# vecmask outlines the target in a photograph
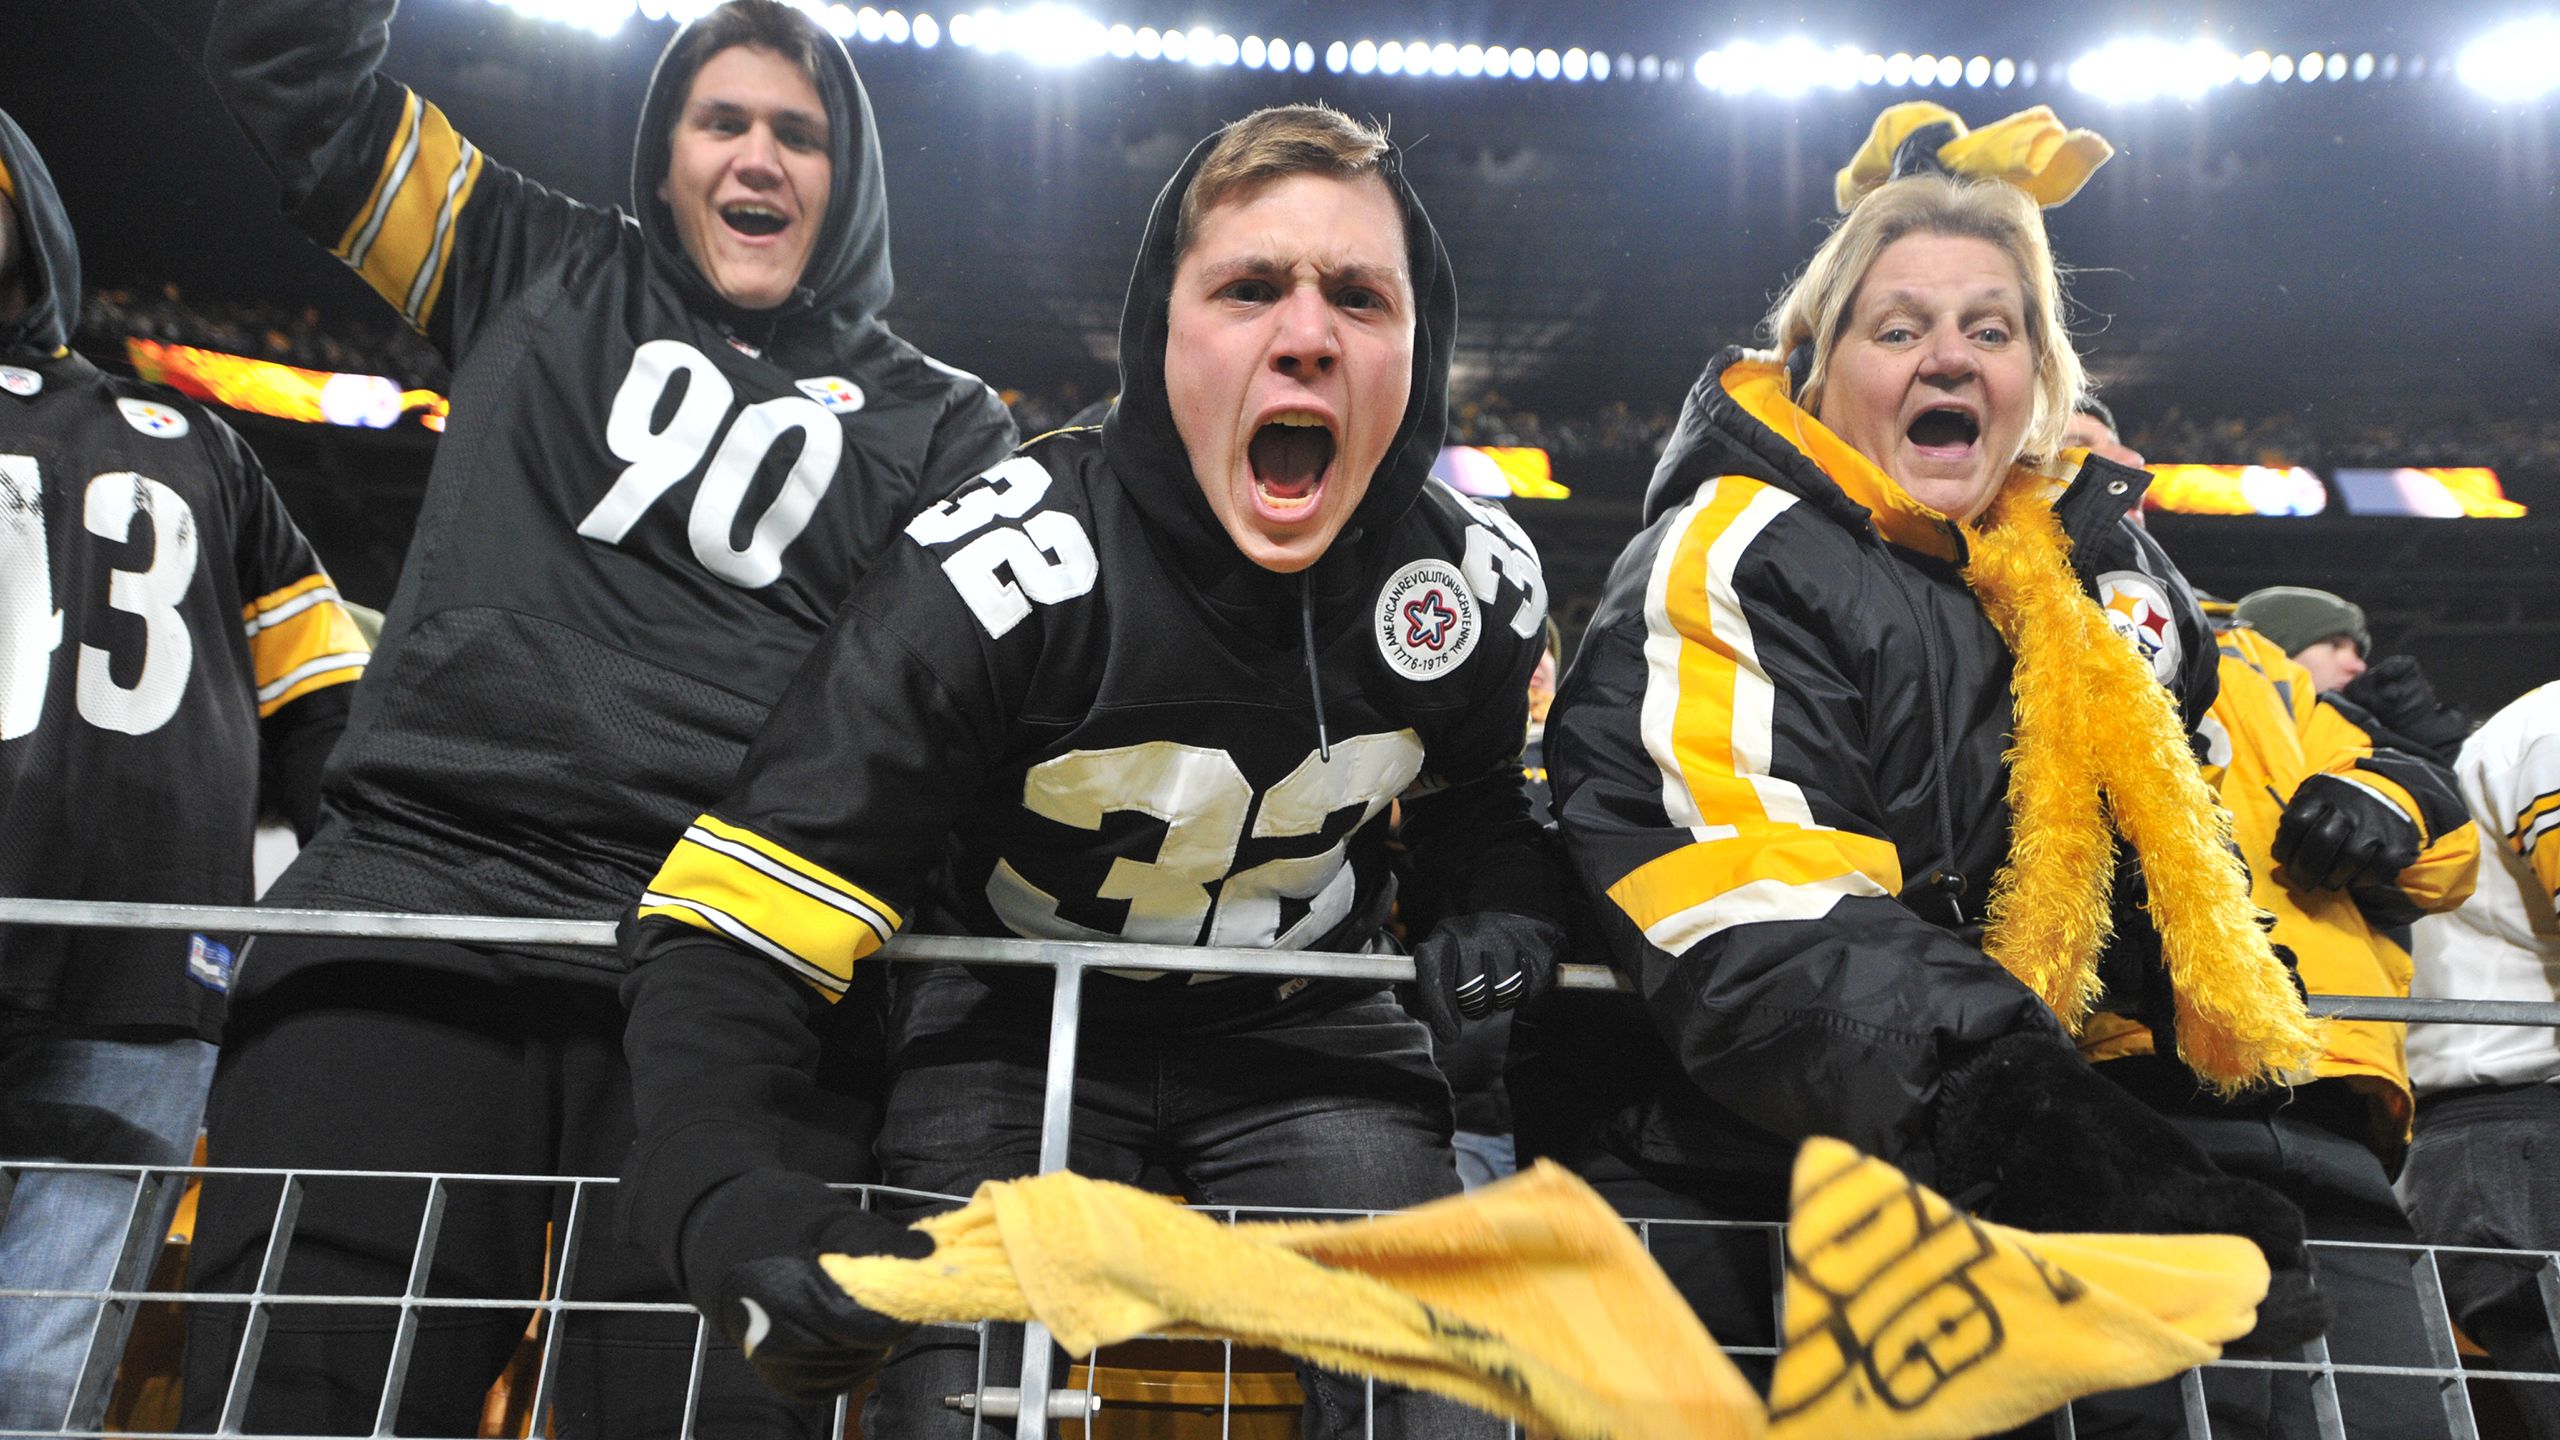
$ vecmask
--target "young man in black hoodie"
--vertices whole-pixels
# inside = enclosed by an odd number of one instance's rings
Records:
[[[75,240],[50,176],[26,136],[0,113],[0,895],[243,905],[252,894],[252,835],[261,813],[283,813],[307,836],[316,815],[321,764],[341,730],[367,647],[250,450],[214,415],[176,396],[104,374],[69,348],[82,297]],[[199,1129],[232,969],[232,951],[217,937],[151,932],[0,927],[0,1159],[183,1166]],[[179,1195],[173,1183],[138,1210],[131,1176],[28,1173],[20,1177],[0,1226],[0,1282],[17,1289],[93,1289],[142,1279],[115,1273],[131,1236],[153,1254]],[[122,1326],[86,1301],[0,1300],[0,1430],[92,1429],[104,1415],[103,1384],[74,1396],[95,1336],[110,1380]]]
[[[842,46],[803,14],[771,0],[732,0],[677,35],[662,58],[641,112],[628,213],[580,205],[487,158],[422,97],[380,74],[392,0],[225,0],[214,21],[207,65],[226,103],[280,180],[289,212],[454,359],[454,411],[378,657],[327,778],[323,829],[269,897],[286,905],[599,919],[621,913],[693,815],[724,792],[748,740],[853,583],[911,513],[1003,458],[1014,431],[992,392],[902,343],[876,319],[892,292],[879,144],[863,88]],[[613,955],[271,938],[248,959],[211,1105],[211,1158],[220,1165],[588,1175],[613,1172],[631,1133]],[[393,1334],[390,1312],[290,1307],[272,1313],[249,1421],[319,1432],[371,1424]],[[399,1293],[405,1286],[424,1190],[319,1185],[307,1193],[283,1282],[290,1292]],[[570,1319],[560,1433],[672,1427],[689,1360],[689,1326],[663,1326],[626,1345],[617,1320]],[[439,1295],[532,1297],[541,1291],[554,1197],[535,1188],[452,1190],[436,1258]],[[421,1318],[400,1428],[466,1434],[523,1327],[521,1312],[440,1309]],[[245,1289],[259,1274],[274,1187],[242,1183],[208,1190],[193,1277],[206,1290]],[[190,1419],[217,1415],[240,1347],[237,1315],[203,1306],[191,1340]],[[569,1293],[602,1300],[661,1293],[644,1262],[589,1224]],[[837,1178],[859,1178],[868,1161],[857,1141],[805,1161]],[[745,1425],[713,1404],[702,1422],[720,1434]],[[738,1365],[739,1390],[767,1402]]]
[[[1506,520],[1426,481],[1441,439],[1455,295],[1448,259],[1382,134],[1303,105],[1256,113],[1203,142],[1157,201],[1123,312],[1121,398],[1100,430],[1060,431],[913,520],[776,711],[730,797],[694,823],[642,898],[630,933],[629,1044],[641,1130],[626,1183],[637,1234],[777,1386],[822,1391],[855,1381],[899,1330],[834,1293],[815,1265],[821,1251],[916,1253],[924,1241],[822,1187],[804,1162],[815,1028],[895,931],[1341,951],[1371,947],[1389,906],[1385,816],[1400,796],[1415,875],[1447,917],[1419,946],[1419,1007],[1446,1018],[1524,999],[1551,979],[1558,903],[1518,768],[1546,598],[1532,547]],[[1449,1096],[1422,1029],[1376,984],[1139,972],[1088,979],[1071,1167],[1124,1182],[1160,1165],[1203,1203],[1394,1208],[1454,1192]],[[900,973],[882,1170],[889,1183],[953,1196],[1037,1168],[1050,984],[1039,974],[935,966]],[[977,1389],[976,1336],[937,1331],[889,1363],[865,1430],[906,1440],[970,1427],[944,1397]],[[1390,1392],[1378,1398],[1378,1435],[1466,1436],[1479,1426],[1452,1407]],[[1317,1434],[1362,1433],[1361,1387],[1311,1374]]]

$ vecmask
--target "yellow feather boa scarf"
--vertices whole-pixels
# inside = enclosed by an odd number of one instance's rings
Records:
[[[2021,472],[2006,486],[1969,538],[1968,582],[2012,652],[2013,742],[2008,755],[2013,836],[2010,858],[1993,884],[1985,948],[2078,1032],[2099,995],[2098,957],[2111,931],[2112,826],[2138,854],[2175,995],[2179,1058],[2223,1094],[2306,1068],[2322,1051],[2321,1033],[2257,922],[2247,872],[2229,846],[2230,822],[2199,770],[2170,695],[2135,649],[2114,631],[2067,564],[2069,544],[2039,476]]]

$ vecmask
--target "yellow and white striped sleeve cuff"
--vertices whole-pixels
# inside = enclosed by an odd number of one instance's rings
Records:
[[[370,658],[370,648],[326,574],[314,574],[244,605],[242,614],[257,690],[258,714],[262,720],[303,695],[360,679]]]
[[[874,952],[904,923],[896,911],[868,892],[762,836],[705,814],[687,829],[640,900],[639,916],[668,918],[722,936],[768,956],[833,1001],[846,994],[855,962]]]
[[[483,154],[456,131],[439,108],[410,92],[405,95],[402,115],[369,194],[333,251],[420,330],[425,331],[447,274],[461,213],[467,205],[484,165]]]
[[[2536,797],[2521,809],[2508,837],[2509,842],[2534,870],[2547,891],[2560,899],[2560,791],[2553,791]]]

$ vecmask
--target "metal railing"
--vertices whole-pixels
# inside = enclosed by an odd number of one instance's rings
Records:
[[[57,1300],[99,1305],[79,1386],[62,1429],[0,1432],[0,1436],[95,1436],[111,1432],[67,1428],[114,1383],[124,1322],[138,1306],[154,1302],[245,1305],[248,1312],[217,1434],[240,1435],[260,1348],[273,1307],[346,1305],[398,1310],[374,1435],[392,1436],[421,1315],[439,1310],[490,1309],[538,1315],[541,1343],[529,1413],[543,1417],[558,1383],[561,1327],[581,1312],[692,1316],[689,1305],[570,1301],[579,1248],[608,1178],[495,1176],[397,1172],[238,1170],[0,1162],[0,1219],[24,1176],[54,1171],[130,1176],[134,1194],[115,1280],[98,1290],[10,1289],[0,1276],[0,1302]],[[1039,1165],[1044,1173],[1067,1165],[1084,973],[1097,968],[1401,982],[1415,978],[1411,959],[1392,954],[1341,954],[899,935],[879,956],[893,963],[964,963],[1049,969],[1055,976]],[[603,922],[0,898],[0,923],[89,928],[136,928],[426,941],[476,945],[614,948],[615,926]],[[2379,1376],[2435,1387],[2453,1440],[2479,1440],[2467,1379],[2560,1386],[2560,1375],[2463,1368],[2438,1257],[2480,1257],[2532,1268],[2556,1342],[2560,1344],[2560,1254],[2314,1242],[2313,1251],[2387,1250],[2408,1256],[2424,1315],[2429,1366],[2337,1362],[2322,1339],[2297,1360],[2222,1360],[2216,1369],[2268,1371],[2306,1386],[2323,1440],[2345,1440],[2337,1389],[2339,1376]],[[302,1196],[311,1182],[394,1181],[427,1186],[426,1204],[404,1294],[314,1297],[281,1289]],[[555,1240],[555,1272],[542,1297],[464,1300],[426,1293],[446,1196],[463,1184],[568,1187],[567,1222]],[[162,1187],[199,1177],[272,1177],[280,1182],[275,1223],[255,1287],[243,1292],[181,1294],[144,1288],[159,1238],[148,1233]],[[1054,1384],[1054,1353],[1044,1326],[1027,1326],[1017,1385],[986,1385],[986,1325],[980,1327],[980,1387],[954,1400],[973,1415],[972,1435],[984,1434],[990,1421],[1012,1420],[1014,1440],[1040,1440],[1053,1420],[1080,1420],[1096,1411],[1093,1367],[1081,1390]],[[2315,996],[2314,1010],[2341,1018],[2560,1026],[2560,1003]],[[1653,1219],[1631,1222],[1648,1245],[1686,1228],[1762,1231],[1774,1257],[1783,1251],[1782,1225]],[[690,1437],[710,1331],[695,1315],[683,1432]],[[2212,1433],[2200,1371],[2181,1381],[2189,1437],[2208,1440]],[[1625,982],[1602,966],[1565,966],[1558,984],[1565,989],[1622,990]],[[1245,1210],[1204,1206],[1213,1214],[1337,1216],[1358,1212]],[[2077,1433],[2068,1408],[2055,1416],[2055,1434],[2068,1440]],[[1769,1358],[1769,1347],[1728,1346],[1737,1357]],[[870,1202],[888,1189],[845,1187]],[[1223,1404],[1219,1434],[1230,1433]]]

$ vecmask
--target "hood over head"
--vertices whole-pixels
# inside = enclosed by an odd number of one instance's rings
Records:
[[[1198,143],[1160,193],[1151,211],[1126,296],[1119,334],[1121,393],[1104,424],[1103,443],[1111,469],[1151,524],[1173,543],[1168,547],[1204,585],[1248,571],[1268,579],[1272,593],[1298,594],[1299,581],[1263,570],[1241,552],[1219,523],[1199,485],[1170,410],[1165,375],[1176,234],[1183,195],[1223,130]],[[1405,175],[1402,149],[1391,145],[1378,168],[1403,216],[1416,309],[1411,384],[1405,415],[1350,522],[1307,578],[1321,592],[1364,536],[1379,536],[1417,500],[1437,458],[1445,435],[1449,368],[1457,315],[1454,271],[1439,236]],[[1242,576],[1245,588],[1259,592],[1264,585]]]
[[[866,91],[842,42],[794,7],[791,17],[807,30],[817,61],[817,86],[828,113],[831,183],[827,212],[793,297],[769,311],[737,307],[719,296],[685,250],[669,206],[657,193],[668,172],[673,126],[699,65],[677,60],[687,36],[716,16],[717,10],[679,30],[664,49],[651,76],[635,142],[630,200],[646,238],[690,285],[696,304],[750,334],[770,336],[781,325],[812,314],[837,323],[857,323],[876,317],[893,296],[886,194],[878,134]]]
[[[51,357],[65,350],[77,325],[81,307],[81,280],[75,238],[51,176],[31,140],[5,112],[0,112],[0,202],[12,205],[17,223],[17,252],[27,307],[17,318],[0,323],[0,355]]]

